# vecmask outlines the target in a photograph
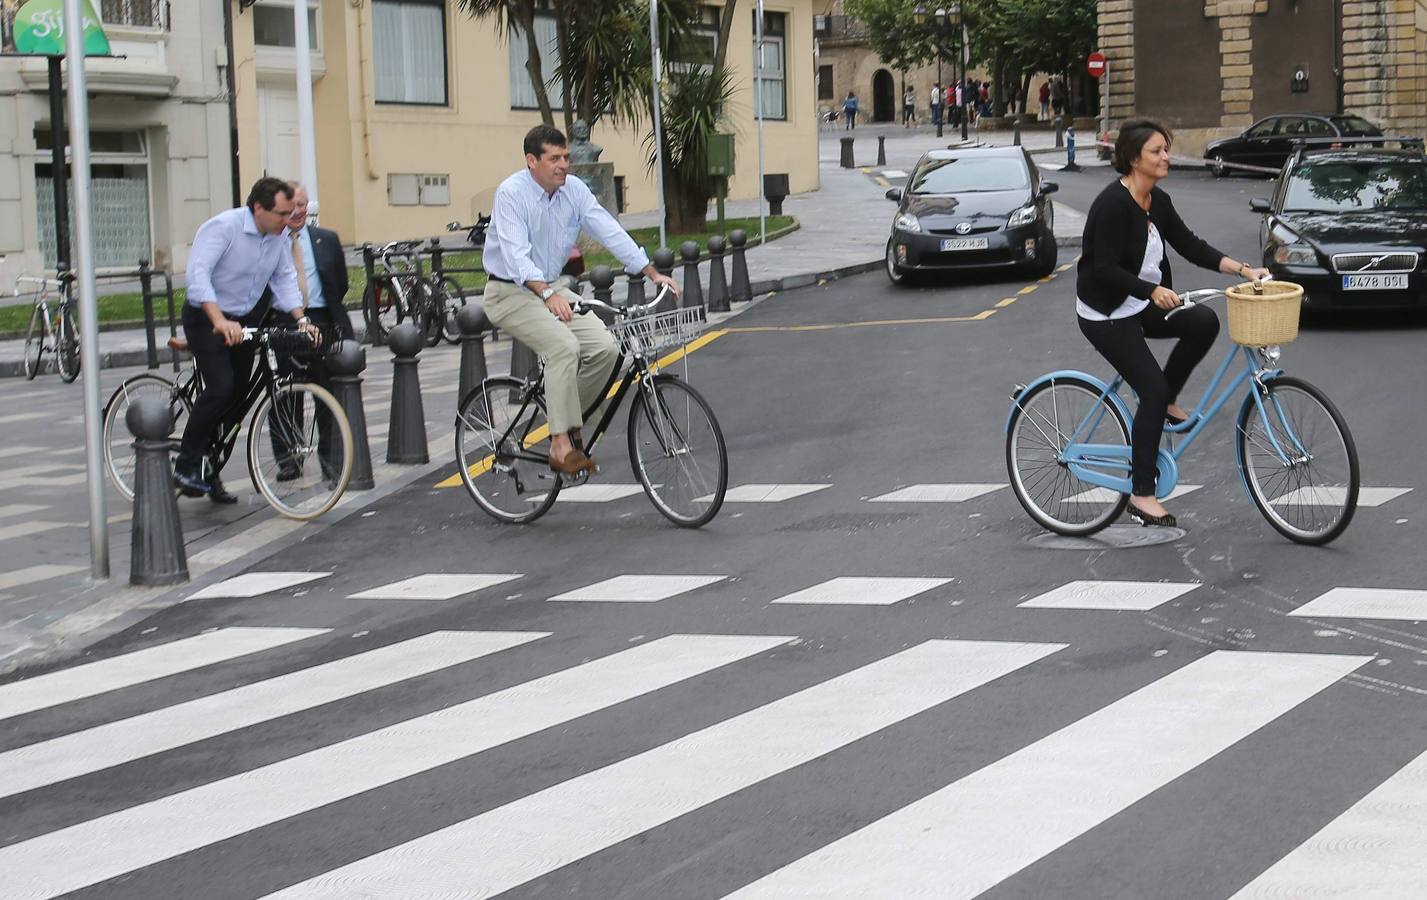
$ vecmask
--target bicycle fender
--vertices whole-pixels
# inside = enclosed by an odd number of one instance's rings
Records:
[[[1247,480],[1245,461],[1243,457],[1241,442],[1235,439],[1236,461],[1240,477],[1240,483],[1249,499],[1253,501],[1253,495]],[[1251,387],[1250,392],[1246,394],[1235,419],[1235,425],[1244,418],[1245,412],[1248,408],[1255,406],[1255,395]],[[1276,369],[1264,373],[1260,378],[1260,382],[1267,382],[1284,374],[1284,370]]]
[[[1157,462],[1156,498],[1160,500],[1166,499],[1178,485],[1179,477],[1177,462],[1168,451],[1161,447],[1158,451]]]
[[[1017,391],[1012,397],[1012,405],[1005,422],[1004,431],[1008,434],[1016,411],[1020,406],[1020,400],[1040,385],[1060,379],[1072,378],[1085,381],[1101,392],[1105,392],[1110,400],[1124,417],[1126,422],[1133,422],[1133,416],[1118,393],[1108,391],[1108,384],[1098,377],[1082,371],[1074,370],[1058,370],[1041,376]]]

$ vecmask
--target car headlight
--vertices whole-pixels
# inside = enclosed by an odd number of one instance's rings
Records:
[[[1038,217],[1038,211],[1036,206],[1032,205],[1016,210],[1009,218],[1007,224],[1007,228],[1014,228],[1030,224],[1036,221]]]
[[[918,233],[922,230],[918,219],[915,215],[908,213],[902,213],[897,215],[894,221],[894,228],[907,232]]]
[[[1315,265],[1318,261],[1316,252],[1310,246],[1303,244],[1286,244],[1276,248],[1273,254],[1273,262],[1283,265]]]

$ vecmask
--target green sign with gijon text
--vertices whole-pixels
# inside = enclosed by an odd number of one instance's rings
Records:
[[[64,56],[65,50],[64,0],[0,0],[0,54],[12,54]],[[84,50],[86,56],[106,56],[111,54],[109,42],[103,30],[100,17],[94,11],[92,0],[81,0],[81,17],[83,24]]]

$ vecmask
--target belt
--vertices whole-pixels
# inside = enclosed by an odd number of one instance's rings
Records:
[[[510,284],[517,284],[514,280],[492,275],[488,273],[487,277],[489,281],[492,281]]]

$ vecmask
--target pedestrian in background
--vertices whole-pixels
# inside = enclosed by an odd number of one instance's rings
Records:
[[[1043,121],[1049,119],[1050,115],[1050,100],[1051,92],[1049,79],[1042,83],[1039,89],[1038,97],[1039,109],[1039,119]]]
[[[911,127],[917,125],[915,90],[910,86],[905,89],[903,100],[903,121],[904,127]]]
[[[944,88],[939,81],[934,83],[930,96],[930,101],[931,121],[933,126],[940,126],[942,122]]]
[[[851,130],[855,129],[856,119],[858,108],[858,101],[854,92],[850,90],[847,95],[842,104],[842,108],[845,122],[845,130]]]
[[[1066,93],[1066,86],[1063,80],[1058,76],[1051,82],[1050,89],[1050,100],[1053,111],[1056,116],[1060,116],[1065,109]]]

